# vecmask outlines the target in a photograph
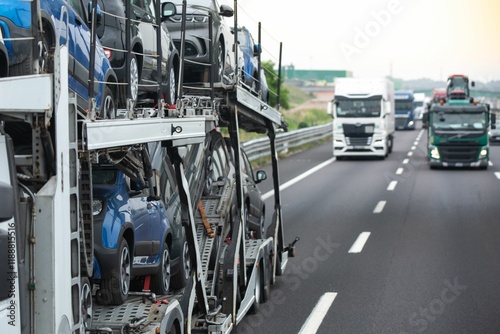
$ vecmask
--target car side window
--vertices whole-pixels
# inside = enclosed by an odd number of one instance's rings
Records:
[[[77,14],[83,19],[85,18],[85,12],[84,12],[82,4],[80,0],[67,0],[68,3]]]

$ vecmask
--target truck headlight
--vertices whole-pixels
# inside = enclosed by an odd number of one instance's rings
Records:
[[[478,157],[482,158],[486,158],[488,155],[488,149],[486,148],[482,148],[480,152],[480,156]]]
[[[95,200],[94,198],[92,207],[93,211],[93,215],[95,216],[99,215],[102,211],[103,207],[103,204],[102,200]]]
[[[430,154],[431,158],[436,159],[440,159],[440,155],[437,147],[432,147],[430,151]]]

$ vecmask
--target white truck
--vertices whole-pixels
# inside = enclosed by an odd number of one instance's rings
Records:
[[[336,158],[354,156],[372,156],[384,158],[392,151],[395,129],[395,114],[394,87],[392,81],[386,78],[337,78],[335,82],[335,97],[328,105],[328,112],[333,118],[333,154]]]
[[[285,246],[279,187],[278,158],[275,142],[275,131],[285,125],[280,113],[238,85],[211,85],[208,93],[180,95],[176,109],[164,110],[162,102],[156,110],[129,109],[126,118],[99,120],[92,110],[83,117],[77,113],[76,98],[68,89],[68,47],[56,45],[54,74],[0,78],[0,211],[0,334],[71,333],[230,333],[249,310],[268,300],[271,286],[286,268],[289,256],[293,256],[294,242]],[[172,156],[182,212],[182,223],[186,230],[192,273],[185,288],[171,291],[169,295],[156,296],[149,291],[138,291],[119,306],[94,305],[95,293],[92,278],[93,230],[92,166],[100,163],[100,158],[115,153],[134,162],[138,174],[152,167],[143,147],[150,142],[161,142]],[[244,230],[246,217],[243,213],[241,171],[239,164],[239,128],[268,134],[271,144],[274,191],[274,213],[266,237],[248,239]],[[203,142],[207,132],[218,126],[227,126],[235,147],[235,172],[220,186],[220,191],[202,199],[201,203],[192,204],[179,147]],[[197,204],[204,215],[197,214]]]

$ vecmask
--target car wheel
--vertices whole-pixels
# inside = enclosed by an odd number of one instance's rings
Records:
[[[85,328],[90,328],[92,324],[92,288],[89,280],[87,277],[83,277],[81,281],[81,289],[80,302],[82,322]]]
[[[176,80],[175,69],[173,64],[171,64],[168,72],[166,84],[165,101],[168,105],[175,105],[176,101],[177,94],[176,93]]]
[[[214,79],[215,82],[221,82],[223,77],[224,69],[224,49],[222,44],[220,40],[218,43],[216,53],[217,51],[217,59],[216,57],[217,65],[217,71],[216,76]]]
[[[137,100],[137,96],[139,93],[139,65],[137,61],[136,55],[132,55],[130,59],[130,68],[129,66],[130,72],[130,98],[135,101]]]
[[[116,262],[114,268],[111,268],[111,275],[109,278],[101,280],[100,288],[104,291],[98,291],[98,301],[103,304],[110,304],[119,305],[124,303],[128,296],[131,280],[131,255],[129,250],[129,246],[126,240],[122,239],[118,250]]]
[[[191,273],[191,264],[189,252],[189,246],[185,236],[184,235],[183,241],[182,252],[180,256],[179,270],[172,278],[172,287],[176,288],[180,288],[185,287],[190,277]]]
[[[116,115],[116,107],[111,89],[107,86],[104,89],[102,97],[101,106],[101,113],[103,119],[115,119]]]
[[[164,243],[162,252],[160,260],[160,264],[158,272],[153,276],[152,283],[152,291],[158,295],[163,295],[168,294],[170,289],[171,273],[171,265],[170,252],[168,244]]]

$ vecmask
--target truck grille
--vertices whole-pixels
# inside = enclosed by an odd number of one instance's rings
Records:
[[[371,145],[372,139],[371,135],[370,137],[346,137],[346,144],[350,146],[367,146]]]
[[[401,127],[405,127],[407,123],[407,118],[396,118],[395,121],[396,127],[401,128]]]
[[[455,146],[451,147],[447,146],[440,146],[439,151],[442,161],[447,162],[463,162],[465,163],[470,162],[474,162],[477,160],[479,149],[479,147],[475,146]]]

